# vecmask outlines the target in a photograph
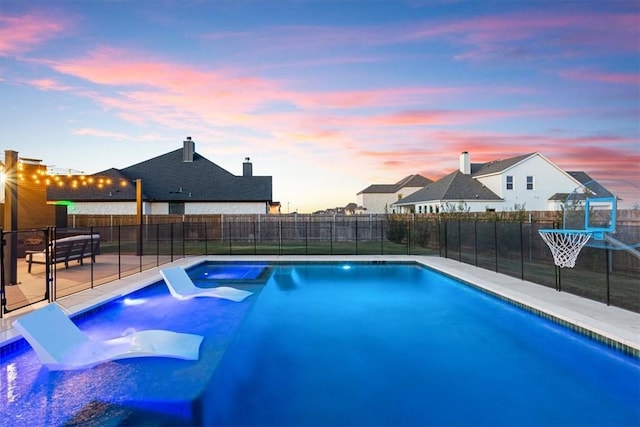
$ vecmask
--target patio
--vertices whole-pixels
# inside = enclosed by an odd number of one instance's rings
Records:
[[[90,260],[85,260],[83,265],[76,261],[69,262],[69,268],[65,268],[63,263],[55,264],[56,286],[54,292],[55,299],[63,297],[132,275],[155,267],[170,262],[172,257],[167,256],[159,257],[152,255],[140,257],[133,255],[104,254],[96,256],[96,264],[91,264]],[[33,265],[31,273],[28,272],[28,264],[25,258],[19,258],[17,264],[17,284],[5,286],[8,313],[4,315],[5,317],[19,311],[28,310],[30,305],[41,301],[46,300],[46,271],[44,265]]]

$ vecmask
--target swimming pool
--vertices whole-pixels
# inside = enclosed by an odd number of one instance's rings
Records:
[[[119,419],[129,422],[156,417],[181,424],[290,425],[634,425],[640,424],[640,362],[482,292],[417,265],[325,264],[274,264],[266,274],[243,280],[242,287],[259,293],[239,304],[208,298],[179,302],[172,299],[161,282],[108,305],[96,315],[78,320],[80,327],[97,337],[118,335],[125,329],[165,328],[205,335],[199,362],[167,360],[129,360],[105,364],[87,371],[51,373],[41,369],[31,350],[25,348],[2,358],[2,399],[11,424],[46,425]],[[260,277],[266,284],[251,282]]]

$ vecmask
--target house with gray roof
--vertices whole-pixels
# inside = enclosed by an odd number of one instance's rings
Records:
[[[398,201],[433,182],[433,181],[418,174],[407,176],[393,184],[374,184],[357,193],[357,205],[370,214],[382,214],[390,212],[391,206],[394,202]]]
[[[135,215],[137,211],[137,188],[141,188],[142,193],[143,215],[182,214],[267,214],[272,203],[272,176],[254,176],[249,158],[244,159],[242,176],[236,176],[195,152],[195,142],[188,136],[181,148],[122,169],[111,168],[93,175],[61,179],[60,183],[52,182],[47,191],[47,199],[50,204],[67,204],[67,214],[88,214]]]
[[[564,201],[569,194],[588,194],[600,197],[613,197],[610,192],[584,172],[566,172],[538,152],[518,156],[502,160],[497,160],[485,163],[471,163],[469,152],[462,152],[459,161],[459,169],[432,183],[404,198],[392,204],[392,213],[435,213],[462,208],[471,212],[502,211],[520,209],[546,211],[560,210]]]

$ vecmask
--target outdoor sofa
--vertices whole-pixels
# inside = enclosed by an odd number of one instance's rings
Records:
[[[100,238],[100,234],[87,234],[61,238],[53,241],[51,249],[50,261],[52,264],[57,263],[64,262],[65,268],[69,268],[69,261],[76,260],[83,266],[83,258],[91,258],[92,263],[95,263],[95,256],[99,248]],[[28,272],[31,273],[32,264],[46,264],[46,249],[39,251],[26,251],[25,254],[28,265]]]

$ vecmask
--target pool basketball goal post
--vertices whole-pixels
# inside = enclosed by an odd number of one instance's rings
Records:
[[[555,264],[560,267],[566,267],[573,268],[581,250],[591,239],[601,241],[606,240],[613,245],[618,241],[609,236],[615,232],[616,222],[616,197],[591,198],[586,195],[576,197],[575,193],[567,198],[564,205],[563,229],[539,229],[539,234],[551,250]]]

